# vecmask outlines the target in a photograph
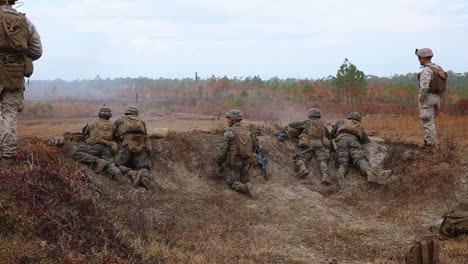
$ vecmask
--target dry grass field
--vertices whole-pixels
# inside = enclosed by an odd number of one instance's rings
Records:
[[[11,226],[11,230],[0,228],[0,258],[13,263],[50,263],[55,261],[69,263],[354,263],[402,263],[404,254],[416,235],[436,231],[442,216],[458,203],[468,198],[468,155],[465,136],[468,128],[468,117],[441,116],[439,120],[439,150],[430,156],[418,147],[422,142],[422,128],[417,117],[367,117],[362,121],[368,133],[388,140],[385,144],[372,143],[367,146],[371,161],[377,171],[391,170],[390,174],[380,179],[386,184],[380,188],[368,186],[362,176],[352,169],[346,179],[348,186],[345,190],[321,185],[313,160],[310,165],[312,172],[306,179],[296,180],[292,173],[294,141],[278,142],[265,127],[280,123],[249,122],[260,126],[259,139],[269,159],[270,180],[265,182],[257,168],[253,170],[251,179],[257,188],[259,199],[253,200],[228,189],[214,163],[222,136],[223,122],[208,116],[185,114],[166,115],[144,115],[150,128],[168,127],[176,131],[167,138],[152,141],[153,148],[152,163],[156,189],[151,192],[134,189],[123,179],[114,182],[65,157],[70,145],[62,149],[46,146],[43,141],[29,137],[57,137],[66,131],[79,131],[84,123],[92,118],[20,120],[19,126],[22,143],[19,165],[4,172],[0,179],[0,226]],[[468,236],[441,242],[441,263],[457,264],[468,263]],[[104,199],[92,191],[83,179],[84,174],[94,180],[106,195]],[[333,160],[330,167],[333,176],[336,168]]]

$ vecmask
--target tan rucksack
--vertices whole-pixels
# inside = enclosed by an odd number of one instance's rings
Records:
[[[360,122],[352,119],[346,119],[345,122],[337,129],[338,134],[343,133],[350,134],[355,136],[359,139],[361,139],[363,135],[362,131],[361,124]]]
[[[448,237],[455,237],[464,234],[468,234],[468,203],[462,203],[449,213],[444,216],[444,220],[440,227],[440,233]]]
[[[431,93],[435,93],[437,94],[445,92],[447,89],[447,82],[448,76],[447,72],[445,72],[443,68],[437,65],[433,65],[429,64],[424,66],[426,67],[426,66],[430,68],[433,72],[433,73],[429,86],[429,92]],[[418,79],[419,81],[420,77],[418,74]]]
[[[405,264],[439,264],[439,239],[438,235],[425,235],[417,238],[414,243],[410,248],[408,252],[405,257]]]

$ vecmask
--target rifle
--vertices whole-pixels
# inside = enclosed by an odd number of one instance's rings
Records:
[[[268,161],[263,149],[259,144],[258,147],[256,151],[256,162],[257,166],[261,168],[262,172],[262,174],[265,180],[269,180],[269,175],[267,171],[267,167]]]
[[[93,191],[97,192],[101,197],[101,198],[106,199],[108,198],[108,195],[100,188],[98,184],[91,179],[88,175],[84,175],[84,178],[86,182],[90,187]]]

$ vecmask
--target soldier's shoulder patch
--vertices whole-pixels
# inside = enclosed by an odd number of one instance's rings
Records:
[[[224,135],[224,140],[229,142],[230,141],[235,137],[235,135],[233,131],[229,130],[225,132]]]

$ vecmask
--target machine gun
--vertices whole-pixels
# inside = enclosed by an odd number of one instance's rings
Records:
[[[256,151],[256,163],[258,167],[262,170],[262,174],[265,180],[269,180],[269,175],[267,171],[267,168],[268,160],[264,152],[263,148],[259,145]]]

